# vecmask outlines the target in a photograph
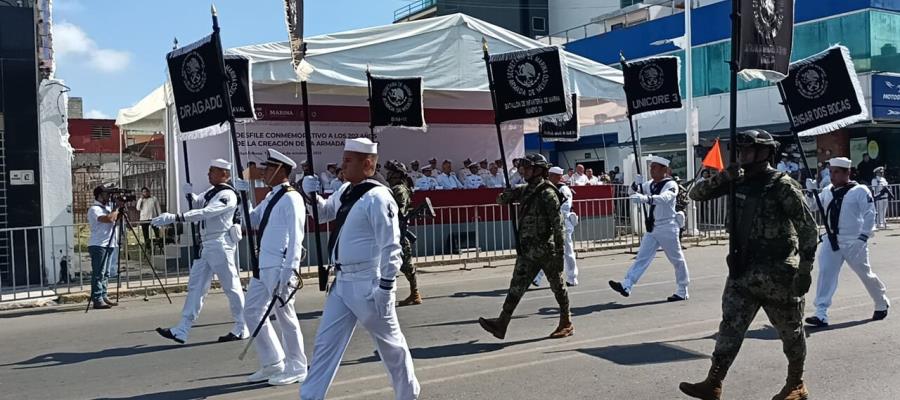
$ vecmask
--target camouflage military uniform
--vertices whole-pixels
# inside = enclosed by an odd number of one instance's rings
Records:
[[[548,180],[541,180],[536,183],[531,183],[510,189],[498,196],[498,204],[511,204],[517,202],[521,204],[518,225],[519,233],[517,247],[517,258],[508,294],[503,305],[503,311],[511,314],[514,310],[525,292],[540,270],[544,272],[559,305],[562,315],[569,316],[569,302],[566,288],[563,282],[563,222],[559,213],[560,199],[554,186]]]
[[[723,315],[713,356],[713,365],[721,380],[737,355],[749,326],[760,308],[764,310],[781,337],[784,352],[789,362],[789,374],[802,374],[806,351],[806,345],[802,321],[804,298],[802,294],[798,296],[792,289],[792,283],[798,271],[811,272],[817,243],[817,225],[803,198],[799,184],[788,176],[769,167],[766,171],[752,177],[742,176],[736,181],[737,217],[730,214],[729,218],[737,218],[736,227],[750,224],[739,232],[731,232],[732,238],[737,237],[740,254],[729,261],[730,274],[726,282],[722,300]],[[691,200],[699,201],[711,200],[728,194],[729,184],[726,173],[695,184],[690,193]],[[746,207],[756,208],[745,214]]]
[[[400,270],[406,277],[410,283],[412,289],[416,289],[416,284],[415,267],[411,262],[412,254],[411,243],[402,231],[400,242],[402,250],[402,264]],[[393,197],[398,207],[400,216],[405,216],[410,210],[411,200],[412,194],[410,189],[404,184],[400,184],[391,186]],[[401,224],[404,228],[407,224]]]

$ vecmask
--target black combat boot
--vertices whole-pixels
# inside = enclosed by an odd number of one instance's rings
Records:
[[[479,323],[482,328],[493,335],[495,337],[499,339],[504,339],[512,314],[505,311],[502,311],[497,319],[491,319],[479,318]]]
[[[679,388],[685,395],[704,400],[720,400],[722,392],[722,385],[726,372],[715,360],[713,363],[708,374],[707,378],[703,381],[696,383],[681,382]]]
[[[772,400],[807,400],[809,396],[809,393],[802,378],[803,372],[803,362],[795,362],[793,363],[789,363],[787,379],[785,385],[780,392],[773,397]]]

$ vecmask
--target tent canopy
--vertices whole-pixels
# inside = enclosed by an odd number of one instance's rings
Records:
[[[399,77],[410,76],[423,76],[426,92],[447,91],[488,92],[488,84],[482,51],[482,38],[486,39],[492,54],[547,46],[540,42],[463,14],[455,14],[446,16],[305,38],[308,48],[306,60],[314,69],[309,79],[311,94],[365,95],[367,86],[365,71],[367,66],[374,75]],[[624,102],[623,80],[621,71],[564,51],[571,89],[580,95],[582,104],[598,104],[602,101]],[[225,53],[246,56],[251,60],[254,85],[277,85],[294,84],[299,81],[292,67],[289,44],[285,41],[252,45],[229,49]],[[120,110],[116,122],[123,130],[164,131],[164,111],[167,103],[172,104],[171,92],[162,85],[132,107]]]

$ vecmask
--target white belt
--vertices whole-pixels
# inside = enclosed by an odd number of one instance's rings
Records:
[[[347,264],[339,263],[334,264],[337,272],[336,279],[341,280],[364,280],[378,278],[377,258],[365,261]]]

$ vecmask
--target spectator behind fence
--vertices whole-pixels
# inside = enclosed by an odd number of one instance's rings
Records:
[[[581,164],[577,164],[575,174],[571,175],[567,183],[571,186],[586,186],[588,183],[588,179],[585,174],[585,167]]]
[[[587,170],[586,168],[587,185],[592,186],[596,185],[600,185],[601,183],[599,178],[593,174],[593,170],[589,168]]]
[[[91,233],[88,245],[88,250],[91,260],[92,271],[91,280],[91,300],[95,309],[107,309],[118,304],[109,299],[107,294],[108,280],[108,262],[113,251],[117,246],[117,235],[115,223],[119,215],[118,207],[122,205],[117,204],[115,209],[109,205],[110,195],[102,186],[94,187],[93,192],[95,200],[87,213]]]
[[[144,244],[148,249],[151,248],[151,243],[149,232],[151,227],[149,221],[161,214],[161,208],[158,199],[152,195],[148,187],[143,187],[141,190],[141,197],[137,200],[136,207],[140,213],[141,227],[143,235]],[[154,232],[154,238],[158,239],[161,238],[159,228],[154,226],[152,228]]]

